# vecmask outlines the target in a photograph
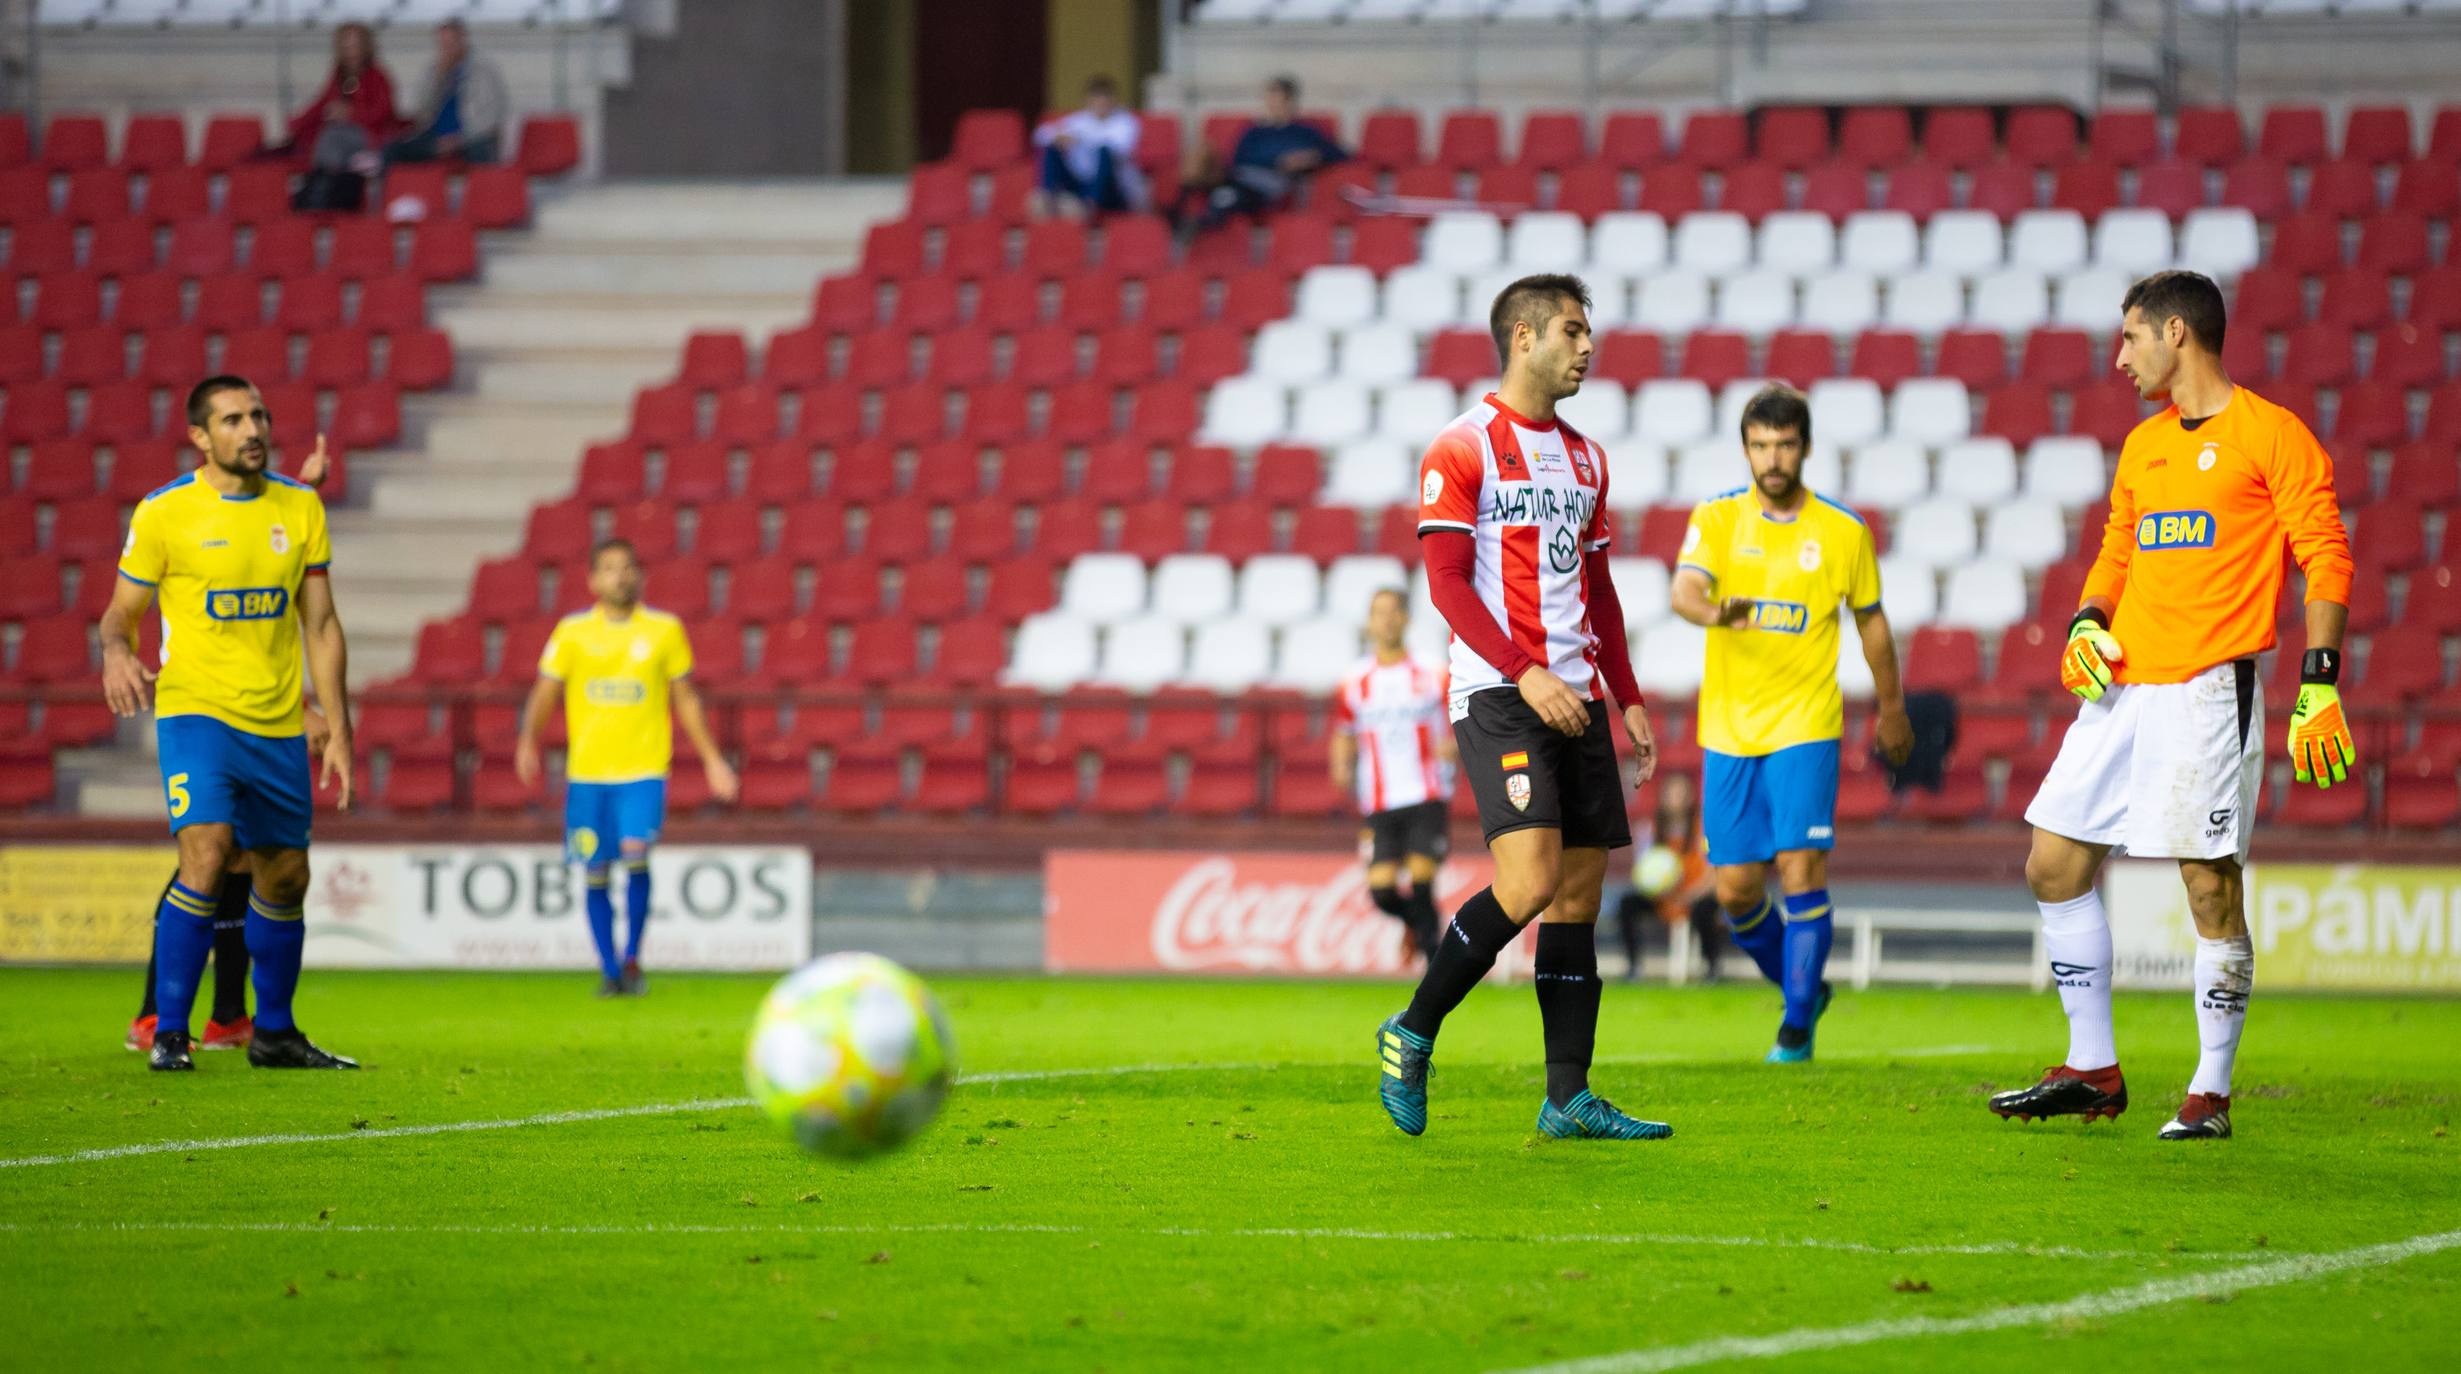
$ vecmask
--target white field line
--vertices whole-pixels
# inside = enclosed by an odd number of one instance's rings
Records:
[[[2063,1321],[2103,1319],[2159,1305],[2305,1281],[2336,1272],[2384,1266],[2461,1246],[2461,1231],[2445,1231],[2340,1252],[2290,1256],[2235,1268],[2152,1281],[2059,1301],[2006,1306],[1955,1318],[1920,1317],[1882,1320],[1830,1328],[1805,1328],[1757,1337],[1727,1337],[1680,1345],[1640,1349],[1527,1368],[1518,1374],[1643,1374],[1727,1361],[1776,1358],[1812,1351],[1840,1349],[1894,1340],[1954,1335],[2042,1325]]]
[[[751,1106],[749,1098],[736,1097],[545,1113],[515,1118],[434,1123],[337,1132],[274,1134],[141,1143],[43,1155],[0,1157],[0,1169],[53,1166],[149,1155],[500,1130]],[[962,1075],[960,1086],[1192,1072],[1238,1072],[1288,1068],[1341,1067],[1323,1063],[1128,1064],[1124,1065]],[[1950,1055],[1981,1052],[1991,1047],[1941,1046],[1891,1052],[1897,1057]],[[1600,1059],[1607,1064],[1691,1062],[1699,1056],[1649,1055]]]
[[[1806,1249],[1886,1256],[1954,1256],[1983,1255],[2124,1261],[2235,1259],[2239,1256],[2142,1251],[2102,1251],[2008,1242],[1893,1247],[1826,1239],[1636,1233],[1533,1234],[1379,1230],[1352,1228],[1137,1228],[1025,1223],[915,1223],[788,1225],[673,1223],[592,1224],[367,1224],[308,1222],[0,1223],[0,1234],[71,1232],[242,1232],[288,1234],[413,1234],[571,1236],[717,1235],[752,1236],[935,1234],[1052,1234],[1207,1239],[1314,1239],[1393,1243],[1493,1243],[1498,1244]]]

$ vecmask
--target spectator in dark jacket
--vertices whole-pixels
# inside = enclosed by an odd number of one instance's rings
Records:
[[[471,53],[466,26],[458,19],[447,19],[436,27],[437,59],[429,72],[422,102],[412,119],[412,132],[386,147],[386,162],[422,162],[456,158],[473,164],[496,161],[510,106],[505,80],[495,65]]]
[[[1288,202],[1312,172],[1347,159],[1348,153],[1326,133],[1297,119],[1298,86],[1294,78],[1282,76],[1269,80],[1264,89],[1265,116],[1242,132],[1226,166],[1211,165],[1212,151],[1206,150],[1208,165],[1201,167],[1180,200],[1174,214],[1183,237],[1217,226],[1236,214],[1257,215]]]
[[[323,172],[346,169],[355,156],[381,148],[407,127],[397,113],[393,87],[379,60],[375,39],[369,25],[353,21],[336,26],[333,37],[334,63],[327,83],[317,96],[289,122],[287,141],[273,152],[283,156],[308,155],[312,167]]]

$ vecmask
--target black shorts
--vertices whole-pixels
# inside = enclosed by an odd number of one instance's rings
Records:
[[[1447,802],[1431,800],[1420,803],[1376,812],[1365,817],[1361,835],[1369,847],[1369,865],[1396,863],[1410,855],[1443,859],[1449,850],[1449,819]]]
[[[1477,800],[1480,823],[1487,841],[1510,831],[1538,827],[1559,829],[1564,847],[1623,848],[1631,844],[1621,771],[1610,736],[1606,702],[1589,702],[1590,725],[1579,737],[1569,737],[1546,725],[1515,691],[1500,688],[1475,692],[1466,699],[1466,715],[1452,723],[1463,770]]]

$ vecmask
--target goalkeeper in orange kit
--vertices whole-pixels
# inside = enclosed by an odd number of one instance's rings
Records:
[[[2026,876],[2043,914],[2046,953],[2071,1027],[2067,1058],[2031,1087],[1994,1096],[1988,1105],[2002,1117],[2116,1116],[2129,1105],[2111,1028],[2111,935],[2094,880],[2112,850],[2178,861],[2197,931],[2193,992],[2202,1054],[2182,1106],[2159,1133],[2164,1140],[2230,1136],[2230,1078],[2252,986],[2253,950],[2244,912],[2242,875],[2263,768],[2263,703],[2255,656],[2273,647],[2285,542],[2306,576],[2305,655],[2287,742],[2297,780],[2325,787],[2353,781],[2354,752],[2337,691],[2353,566],[2326,455],[2296,415],[2231,382],[2221,364],[2226,309],[2216,284],[2192,272],[2159,272],[2128,291],[2116,364],[2144,396],[2172,402],[2128,435],[2111,489],[2109,521],[2062,659],[2062,685],[2084,701],[2025,817],[2035,828]]]

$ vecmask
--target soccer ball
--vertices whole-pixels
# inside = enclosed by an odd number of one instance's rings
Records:
[[[954,1043],[944,1013],[921,980],[891,961],[870,954],[848,953],[823,957],[780,980],[762,1004],[746,1049],[745,1076],[752,1098],[808,1151],[852,1160],[894,1149],[925,1128],[938,1113],[954,1077]]]
[[[1672,849],[1661,845],[1653,845],[1644,851],[1635,864],[1634,884],[1644,897],[1658,898],[1673,890],[1682,877],[1682,861]]]

